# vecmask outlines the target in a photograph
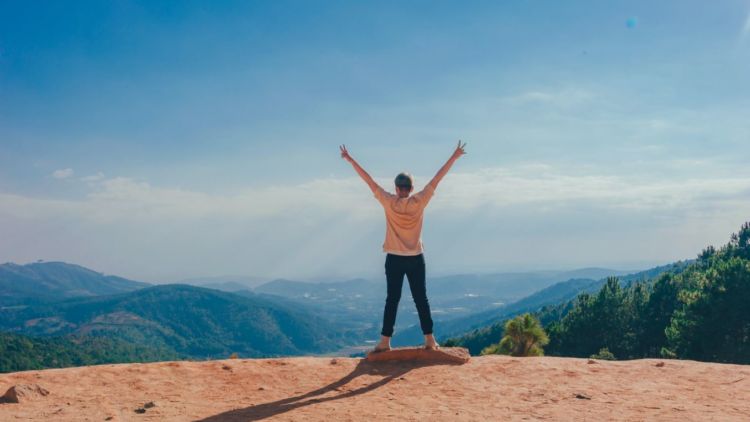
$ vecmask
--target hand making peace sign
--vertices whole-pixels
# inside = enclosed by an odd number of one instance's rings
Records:
[[[462,155],[467,154],[464,150],[465,145],[466,147],[466,143],[465,141],[463,145],[461,145],[461,140],[458,140],[458,145],[452,156],[452,157],[457,159],[458,158]]]
[[[347,150],[345,145],[341,145],[340,148],[341,153],[341,157],[346,160],[351,162],[352,159]]]

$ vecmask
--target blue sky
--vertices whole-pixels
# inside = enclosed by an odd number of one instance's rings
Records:
[[[66,260],[108,272],[156,282],[203,275],[241,274],[274,277],[378,277],[382,271],[383,215],[376,200],[338,153],[338,145],[346,142],[352,155],[386,187],[400,170],[412,171],[420,188],[449,156],[458,138],[468,141],[467,151],[441,185],[425,215],[424,239],[428,266],[434,273],[608,266],[634,268],[693,256],[705,245],[722,243],[750,214],[750,118],[750,1],[693,1],[332,2],[0,2],[0,239],[0,261]]]

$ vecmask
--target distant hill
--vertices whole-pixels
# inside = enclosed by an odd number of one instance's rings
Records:
[[[463,274],[434,277],[429,277],[430,299],[435,302],[450,300],[468,295],[474,297],[489,296],[496,299],[516,300],[557,282],[574,278],[586,278],[597,279],[612,275],[621,275],[627,273],[622,271],[598,268],[586,268],[569,271],[551,271],[478,274]],[[385,277],[381,280],[366,280],[361,278],[338,282],[305,282],[282,279],[273,280],[255,287],[252,291],[294,298],[329,300],[338,297],[342,293],[367,297],[376,295],[379,302],[383,300]]]
[[[149,286],[151,284],[126,279],[121,277],[103,274],[78,265],[61,262],[41,262],[22,265],[7,263],[0,265],[0,306],[42,301],[57,300],[67,298],[105,295],[129,292]]]
[[[622,275],[622,271],[599,268],[586,268],[570,271],[550,271],[480,274],[464,274],[434,277],[428,275],[427,286],[434,321],[447,321],[484,311],[493,312],[504,305],[518,300],[557,282],[577,277],[604,277],[610,275]],[[372,326],[373,337],[377,337],[386,293],[385,277],[378,280],[355,279],[337,282],[306,282],[283,279],[277,279],[256,287],[253,292],[285,297],[314,307],[331,319],[345,319]],[[396,326],[409,326],[418,322],[406,278]]]
[[[507,304],[518,300],[556,283],[572,279],[597,279],[608,276],[625,274],[625,272],[611,269],[593,268],[587,268],[568,271],[509,272],[505,273],[477,274],[464,274],[429,278],[428,284],[430,301],[453,300],[457,297],[469,295],[476,297],[489,297],[502,300]]]
[[[226,357],[235,352],[242,356],[252,357],[317,353],[334,350],[346,342],[347,332],[320,317],[262,297],[245,297],[216,290],[185,285],[159,285],[117,295],[71,299],[55,303],[0,309],[0,329],[33,336],[102,336],[144,346],[171,351],[177,354],[193,357]]]
[[[282,279],[276,279],[260,285],[254,288],[253,291],[259,293],[272,294],[289,298],[308,299],[332,300],[339,297],[341,293],[355,297],[358,295],[363,296],[370,296],[378,293],[381,287],[377,283],[359,278],[337,282],[318,282],[314,283]]]
[[[268,281],[267,278],[248,276],[217,276],[213,277],[196,277],[180,280],[169,284],[187,284],[201,287],[205,287],[230,292],[252,289]]]

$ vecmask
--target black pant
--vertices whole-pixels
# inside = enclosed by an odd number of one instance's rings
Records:
[[[408,279],[411,293],[418,312],[421,327],[423,334],[432,334],[433,328],[429,304],[426,294],[426,288],[425,263],[423,254],[412,256],[395,255],[390,253],[386,255],[385,272],[387,280],[387,296],[384,310],[382,335],[392,337],[398,306],[401,296],[404,274]]]

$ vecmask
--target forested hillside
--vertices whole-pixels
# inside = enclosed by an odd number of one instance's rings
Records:
[[[6,332],[0,332],[0,372],[11,372],[25,370],[66,367],[110,363],[146,362],[153,361],[178,359],[184,357],[171,350],[135,344],[113,338],[99,337],[74,337],[34,338]]]
[[[624,284],[616,278],[609,278],[597,292],[580,294],[574,300],[537,311],[536,315],[546,327],[551,341],[544,351],[549,355],[587,357],[606,349],[618,359],[653,357],[670,357],[721,362],[750,363],[750,253],[750,223],[745,223],[727,244],[718,249],[709,247],[702,251],[696,260],[686,267],[665,273],[652,280]],[[502,337],[502,324],[496,324],[447,342],[467,346],[475,354]]]
[[[0,330],[39,338],[16,347],[16,361],[28,358],[23,351],[50,346],[62,350],[70,345],[69,341],[92,338],[91,342],[112,341],[112,345],[121,349],[125,345],[133,345],[144,351],[158,351],[153,357],[178,356],[201,358],[228,357],[232,352],[244,357],[258,357],[318,353],[332,351],[345,344],[350,333],[325,319],[285,304],[260,297],[244,297],[220,291],[185,285],[161,285],[147,288],[124,294],[72,299],[60,302],[23,307],[0,308]],[[91,360],[77,359],[93,363],[109,362],[99,354],[93,354]],[[138,354],[127,353],[125,361]],[[64,337],[60,341],[51,337]]]
[[[505,321],[523,313],[530,312],[542,314],[542,322],[553,320],[555,315],[560,315],[568,306],[568,302],[583,292],[597,292],[606,282],[607,278],[599,280],[583,279],[572,279],[552,285],[518,301],[496,310],[479,312],[466,317],[446,321],[440,324],[440,332],[445,335],[454,337],[446,340],[446,344],[467,347],[474,354],[478,354],[483,348],[496,341],[502,334]],[[660,274],[667,272],[679,272],[689,264],[683,260],[672,264],[655,267],[647,270],[625,275],[619,278],[621,284],[628,285],[640,281],[651,279]],[[402,336],[411,338],[412,342],[420,334],[417,327],[408,329]]]

